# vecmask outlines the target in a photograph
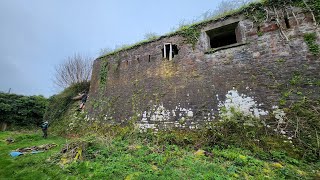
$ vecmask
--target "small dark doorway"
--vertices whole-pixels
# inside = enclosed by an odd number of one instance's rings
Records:
[[[174,55],[177,55],[179,51],[177,47],[177,45],[172,45],[172,57],[173,59]]]

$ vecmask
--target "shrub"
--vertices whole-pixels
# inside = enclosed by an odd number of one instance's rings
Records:
[[[308,33],[304,35],[304,39],[309,48],[310,52],[314,55],[316,56],[319,55],[320,51],[320,48],[316,41],[317,40],[317,36],[316,33]]]
[[[303,157],[310,161],[317,161],[320,157],[320,118],[320,100],[315,100],[305,99],[301,101],[292,105],[287,111],[287,117],[288,121],[286,131],[290,132],[293,139],[294,143],[299,147]]]
[[[45,97],[41,96],[26,96],[14,94],[0,93],[0,122],[3,123],[7,123],[18,126],[28,126],[37,125],[41,123],[48,101]]]
[[[71,99],[79,94],[78,93],[89,90],[90,82],[81,82],[83,83],[78,83],[71,86],[67,88],[59,94],[51,96],[49,99],[49,103],[46,110],[44,115],[44,119],[49,121],[50,122],[54,121],[55,120],[60,119],[71,106],[74,101],[74,100]]]

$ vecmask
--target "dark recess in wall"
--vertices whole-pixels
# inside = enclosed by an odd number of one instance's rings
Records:
[[[235,23],[218,28],[210,30],[206,32],[210,39],[210,47],[212,48],[216,48],[225,46],[237,43],[236,29],[238,25],[238,21],[237,23]]]

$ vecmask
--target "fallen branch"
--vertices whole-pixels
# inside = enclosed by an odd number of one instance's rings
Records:
[[[312,10],[305,0],[303,0],[303,1],[305,5],[312,15],[314,23],[314,25],[317,25],[317,22],[314,14]]]
[[[291,11],[293,15],[294,19],[295,18],[297,25],[299,25],[299,22],[294,12],[294,10],[292,6],[293,5],[290,5]]]

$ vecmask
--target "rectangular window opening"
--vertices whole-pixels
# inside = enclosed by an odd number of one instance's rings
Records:
[[[162,54],[163,58],[168,60],[172,60],[172,47],[171,43],[165,43],[162,50]]]
[[[210,39],[210,48],[217,48],[234,44],[239,43],[237,39],[237,35],[236,31],[238,26],[238,22],[231,24],[207,31],[206,32],[208,36]]]
[[[175,57],[174,56],[178,54],[179,50],[177,46],[178,45],[173,45],[170,43],[165,43],[162,50],[162,56],[164,59],[171,60]]]

